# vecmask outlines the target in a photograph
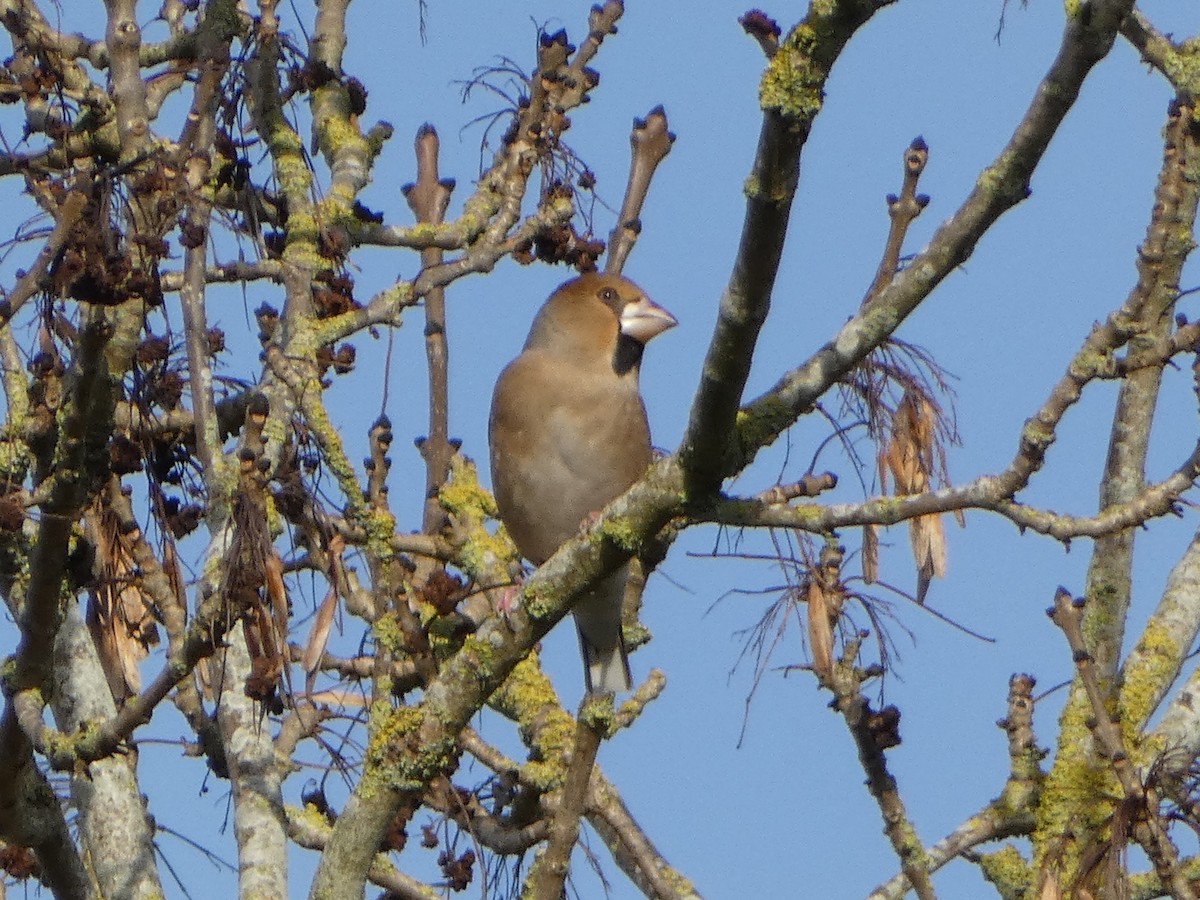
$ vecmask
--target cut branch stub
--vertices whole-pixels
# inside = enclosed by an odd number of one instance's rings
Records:
[[[645,119],[635,119],[630,138],[632,153],[630,174],[618,221],[609,237],[609,253],[605,267],[606,273],[619,274],[641,230],[641,211],[656,169],[669,152],[676,137],[668,128],[667,114],[660,104],[650,111]]]

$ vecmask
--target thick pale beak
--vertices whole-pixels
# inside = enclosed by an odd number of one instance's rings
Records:
[[[678,324],[674,316],[665,309],[652,301],[648,297],[642,296],[637,300],[625,305],[620,317],[620,332],[644,344],[657,335]]]

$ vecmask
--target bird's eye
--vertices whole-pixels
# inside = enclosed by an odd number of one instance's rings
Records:
[[[617,299],[617,292],[610,287],[605,287],[599,292],[599,296],[603,301],[611,303]]]

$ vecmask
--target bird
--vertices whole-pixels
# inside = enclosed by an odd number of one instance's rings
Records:
[[[635,283],[619,275],[591,272],[568,281],[557,288],[536,314],[522,352],[502,371],[495,386],[489,421],[490,460],[493,489],[500,518],[521,554],[537,566],[546,561],[561,544],[575,536],[594,515],[641,477],[654,459],[648,421],[639,386],[639,371],[645,343],[678,323],[673,315],[650,299]],[[621,627],[621,612],[628,571],[628,564],[600,580],[576,601],[572,612],[578,631],[588,693],[630,691],[632,679]]]

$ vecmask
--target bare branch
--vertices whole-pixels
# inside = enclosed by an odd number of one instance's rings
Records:
[[[1005,476],[983,476],[961,486],[901,497],[872,499],[858,504],[801,505],[793,506],[769,505],[750,499],[719,499],[689,511],[695,521],[710,521],[724,524],[800,528],[815,533],[823,533],[852,525],[890,525],[923,515],[976,508],[995,511],[1020,527],[1067,541],[1077,537],[1099,537],[1142,524],[1156,517],[1178,513],[1178,501],[1200,475],[1200,443],[1192,452],[1165,480],[1147,486],[1141,493],[1127,503],[1112,504],[1100,513],[1089,516],[1068,515],[1023,504],[1008,499],[1010,482]]]
[[[625,194],[617,222],[609,236],[608,255],[605,265],[605,272],[619,274],[641,231],[641,211],[656,169],[669,152],[676,135],[669,131],[665,111],[661,105],[651,110],[644,119],[635,119],[630,138],[632,153],[631,166]]]
[[[438,500],[437,496],[449,473],[450,459],[455,450],[449,439],[448,352],[444,288],[436,285],[425,296],[425,336],[429,389],[429,414],[428,435],[417,442],[426,464],[426,499],[422,530],[428,534],[437,534],[445,525],[445,512]],[[419,223],[436,226],[442,222],[454,185],[453,180],[439,178],[438,170],[439,140],[435,129],[427,124],[419,128],[416,139],[417,182],[404,187],[404,194]],[[444,258],[440,248],[427,248],[421,253],[423,269],[439,266]]]
[[[54,229],[30,267],[6,297],[7,306],[0,310],[0,327],[6,326],[11,319],[34,294],[43,289],[43,280],[52,260],[58,255],[68,235],[77,223],[87,203],[86,194],[78,190],[72,190],[65,197],[56,212]]]
[[[580,821],[585,807],[594,766],[601,740],[613,713],[611,697],[597,697],[585,696],[576,721],[573,749],[556,809],[551,816],[547,844],[533,864],[527,883],[527,895],[536,900],[557,900],[563,895],[565,882],[570,870],[570,858],[579,835]]]
[[[700,895],[688,879],[664,858],[627,808],[615,788],[600,772],[593,776],[589,802],[588,821],[597,831],[608,846],[614,848],[614,860],[646,896],[661,900],[697,900]]]
[[[814,669],[822,686],[835,695],[831,705],[842,715],[857,747],[859,761],[867,778],[867,787],[878,806],[884,822],[884,829],[898,858],[905,878],[921,900],[931,900],[936,896],[930,879],[931,865],[908,814],[896,780],[888,768],[884,751],[900,744],[900,710],[893,705],[874,710],[862,691],[863,682],[883,674],[880,667],[861,668],[858,663],[858,654],[865,632],[847,639],[840,658],[833,660],[831,654],[819,662],[816,641],[813,641]],[[840,580],[841,549],[822,553],[820,571],[813,577],[809,603],[810,626],[819,618],[836,619],[840,611],[834,607],[827,613],[814,609],[813,594],[841,593]]]

